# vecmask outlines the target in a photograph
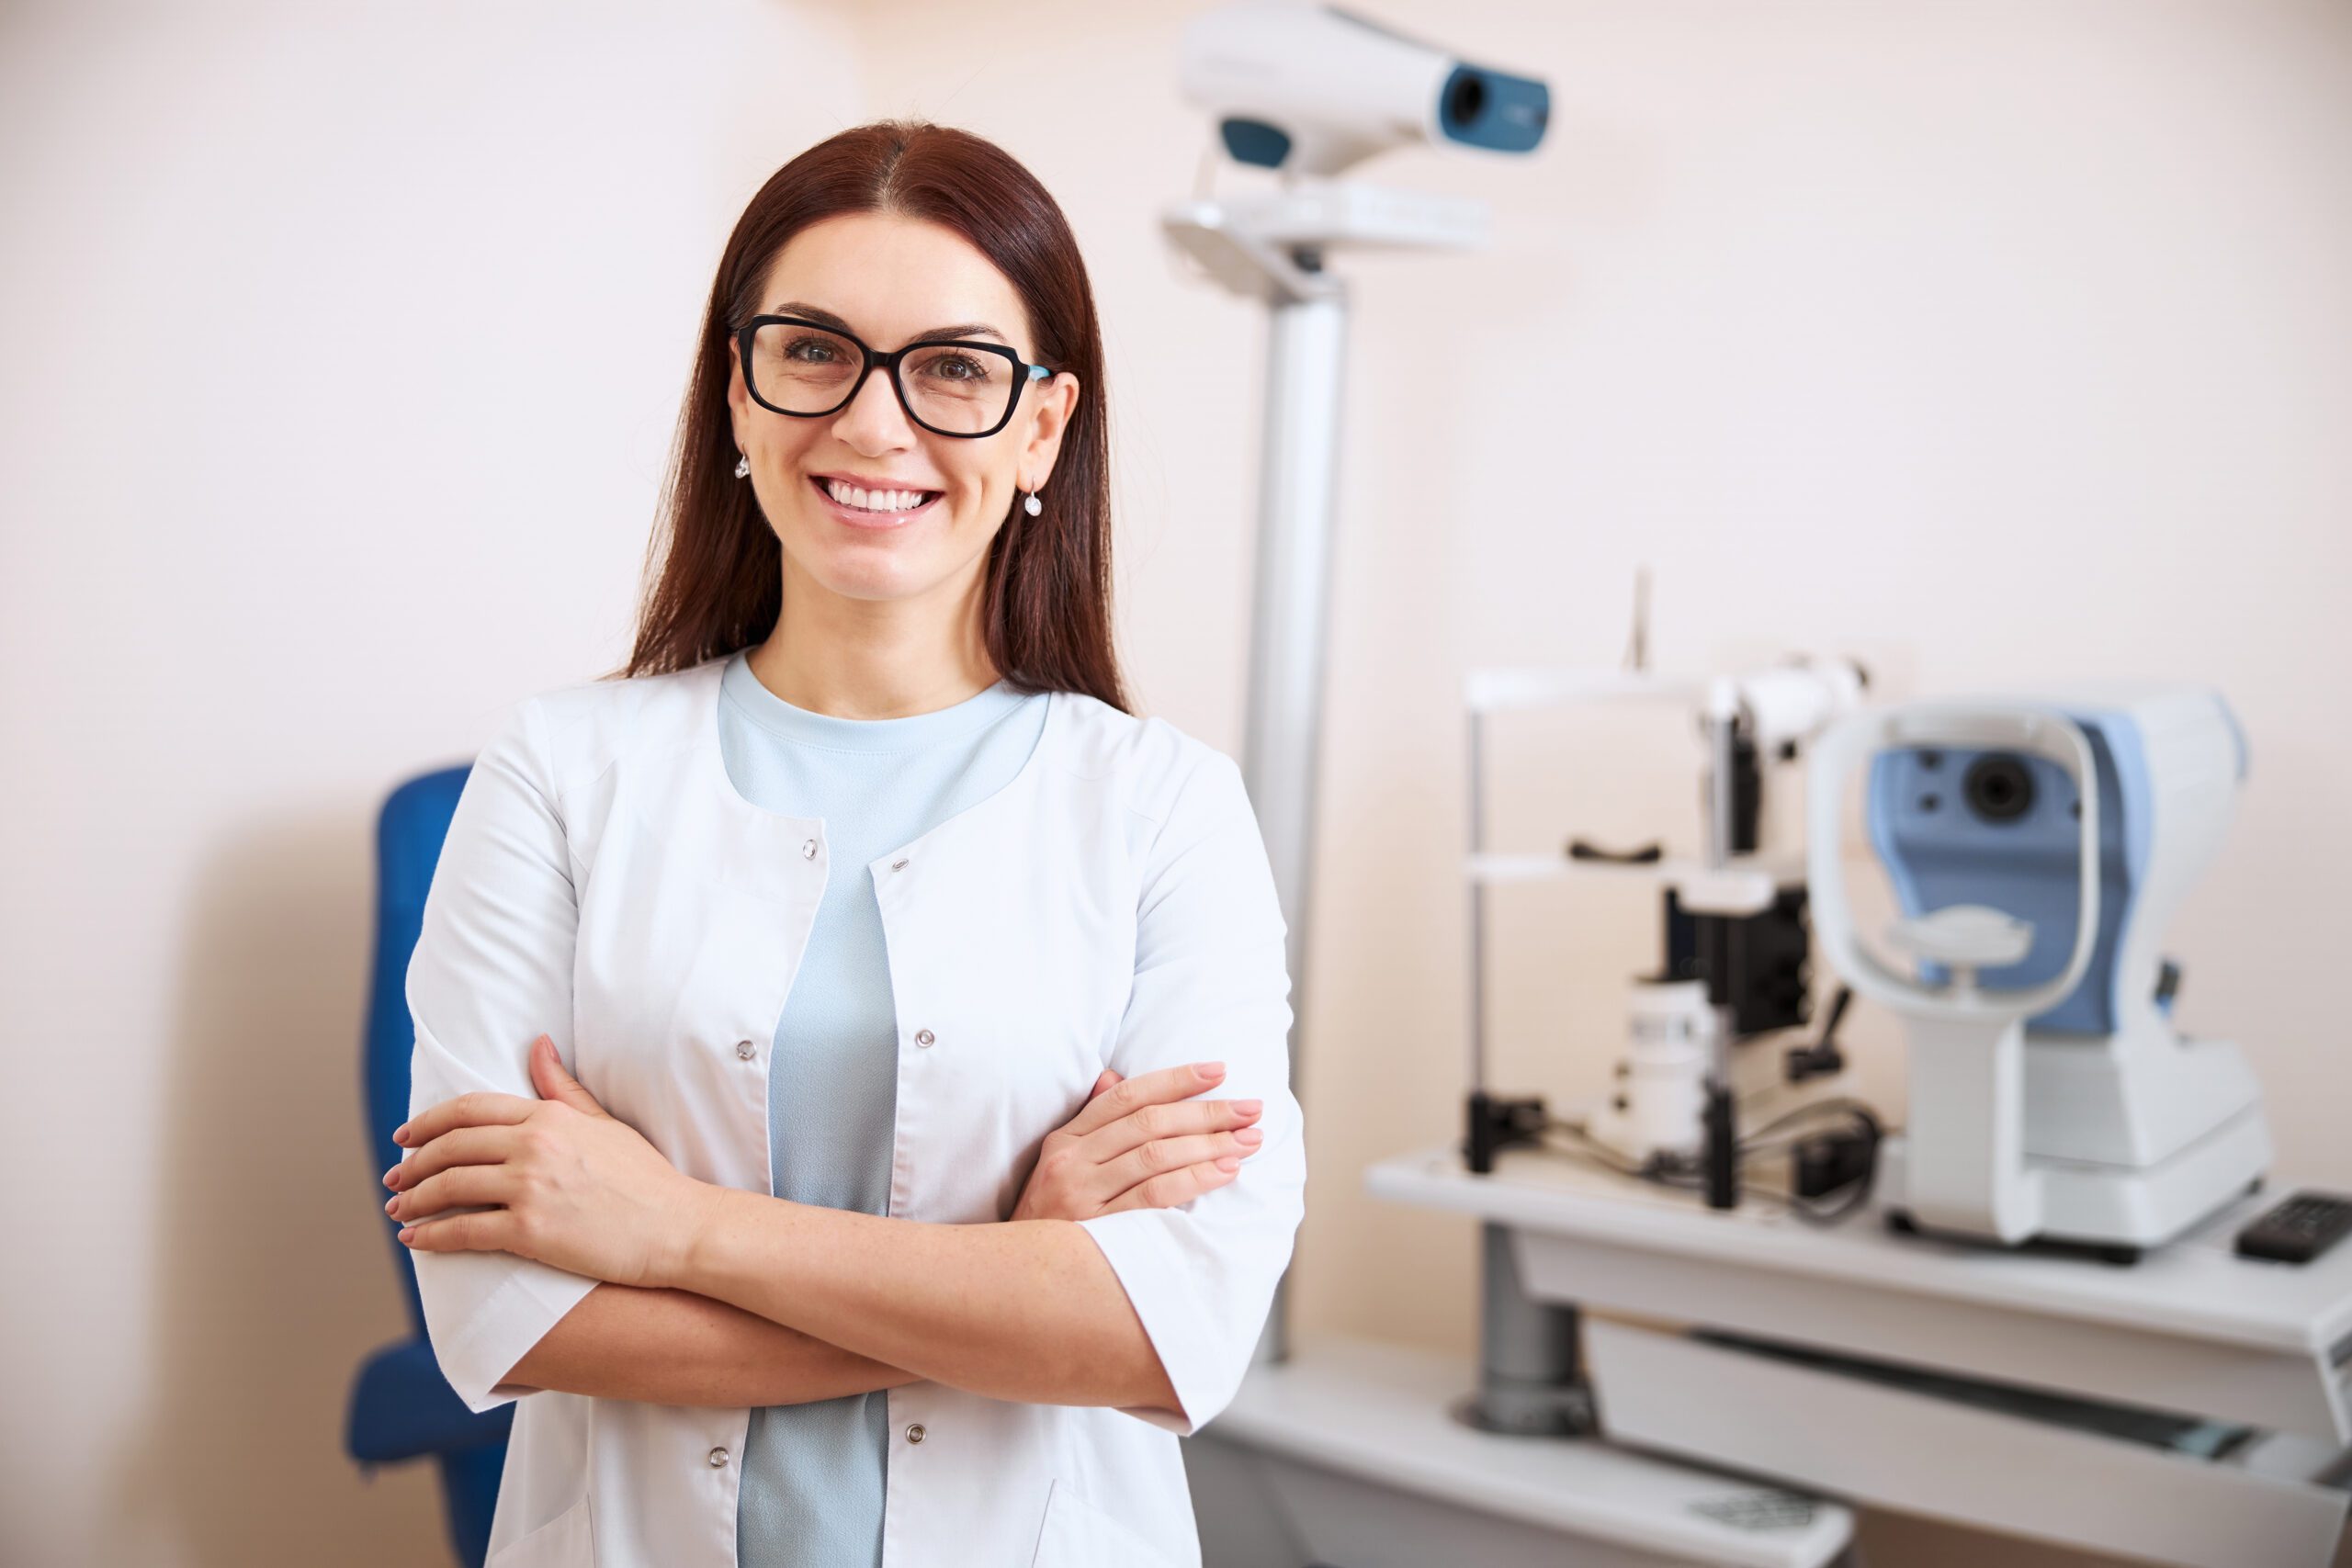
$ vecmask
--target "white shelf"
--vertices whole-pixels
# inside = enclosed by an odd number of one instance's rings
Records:
[[[1834,1502],[1814,1501],[1808,1517],[1769,1529],[1724,1521],[1704,1509],[1737,1514],[1741,1502],[1770,1489],[1691,1464],[1631,1452],[1595,1439],[1516,1437],[1479,1431],[1453,1418],[1449,1407],[1476,1385],[1476,1369],[1464,1359],[1348,1337],[1322,1337],[1300,1341],[1288,1361],[1252,1369],[1237,1397],[1204,1435],[1573,1536],[1680,1561],[1750,1568],[1820,1568],[1834,1562],[1851,1539],[1851,1511]]]
[[[2352,1440],[2352,1417],[2335,1350],[2352,1336],[2352,1245],[2300,1268],[2240,1259],[2231,1249],[2234,1230],[2290,1187],[2283,1182],[2233,1204],[2176,1242],[2127,1267],[2045,1253],[2007,1251],[1891,1233],[1875,1206],[1834,1227],[1811,1226],[1758,1200],[1729,1212],[1710,1211],[1696,1196],[1623,1178],[1555,1152],[1518,1149],[1502,1155],[1492,1176],[1474,1176],[1451,1147],[1385,1160],[1365,1171],[1367,1190],[1384,1199],[1460,1213],[1512,1227],[1530,1289],[1544,1298],[1661,1317],[2157,1408],[2234,1420],[2341,1444]]]

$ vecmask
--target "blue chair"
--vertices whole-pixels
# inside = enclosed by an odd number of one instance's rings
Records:
[[[402,1155],[390,1134],[407,1117],[414,1031],[405,998],[405,976],[420,930],[425,897],[469,766],[420,774],[391,792],[379,817],[376,941],[365,1035],[362,1086],[370,1150],[369,1199],[395,1256],[413,1333],[372,1354],[358,1369],[348,1400],[345,1449],[365,1472],[376,1465],[432,1456],[439,1465],[451,1544],[462,1568],[481,1568],[484,1559],[514,1408],[512,1403],[482,1416],[469,1411],[443,1377],[425,1335],[422,1305],[408,1249],[393,1237],[399,1225],[379,1213],[386,1191],[377,1179]]]

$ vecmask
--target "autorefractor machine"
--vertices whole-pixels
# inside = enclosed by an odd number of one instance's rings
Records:
[[[1807,848],[1814,930],[1822,953],[1857,992],[1901,1016],[1909,1043],[1906,1129],[1882,1145],[1876,1182],[1892,1215],[1921,1230],[2016,1245],[2039,1238],[2086,1244],[2122,1262],[2165,1242],[2259,1182],[2272,1156],[2256,1083],[2233,1043],[2184,1038],[2170,1017],[2180,972],[2159,949],[2166,919],[2218,850],[2246,771],[2245,741],[2225,703],[2210,690],[2151,687],[2025,700],[1924,701],[1849,716],[1815,741],[1807,791]],[[1884,935],[1910,964],[1890,964],[1862,941],[1842,863],[1844,790],[1865,766],[1868,837],[1891,882],[1899,914]]]

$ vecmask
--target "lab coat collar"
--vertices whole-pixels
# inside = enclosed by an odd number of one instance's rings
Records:
[[[821,873],[830,862],[822,818],[774,811],[744,797],[727,773],[718,728],[719,688],[728,656],[721,656],[683,672],[690,685],[690,733],[682,749],[668,761],[678,799],[699,798],[709,809],[669,814],[678,832],[692,836],[679,847],[700,864],[717,867],[717,880],[739,892],[780,902],[799,903],[807,898],[806,872],[812,865]],[[988,829],[991,819],[1025,809],[1045,770],[1057,765],[1066,739],[1070,694],[1048,690],[1046,716],[1038,739],[1019,773],[1003,787],[866,863],[878,891],[904,887],[907,876],[888,874],[895,862],[908,860],[910,873],[923,852],[946,840]]]

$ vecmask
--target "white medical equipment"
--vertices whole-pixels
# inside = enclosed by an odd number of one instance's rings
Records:
[[[1472,1170],[1487,1170],[1497,1149],[1537,1139],[1555,1125],[1538,1100],[1498,1099],[1489,1094],[1485,1007],[1487,890],[1492,885],[1600,874],[1650,882],[1661,894],[1660,966],[1632,982],[1627,1049],[1610,1091],[1579,1112],[1572,1125],[1584,1139],[1633,1166],[1664,1164],[1707,1172],[1721,1207],[1736,1201],[1736,1165],[1732,1108],[1736,1089],[1752,1093],[1781,1077],[1776,1062],[1762,1083],[1735,1045],[1804,1025],[1811,1014],[1804,861],[1767,807],[1775,779],[1793,773],[1804,747],[1824,726],[1859,704],[1868,678],[1852,660],[1791,661],[1704,679],[1666,679],[1641,670],[1495,670],[1474,671],[1464,682],[1468,718],[1470,938],[1469,1079],[1465,1148]],[[1559,854],[1488,853],[1484,821],[1486,726],[1498,713],[1599,705],[1655,705],[1688,711],[1705,744],[1707,763],[1700,789],[1704,847],[1699,856],[1668,857],[1659,842],[1612,852],[1577,838]],[[1646,642],[1637,611],[1634,648]]]
[[[2120,1262],[2169,1240],[2260,1182],[2272,1156],[2256,1081],[2233,1043],[2184,1038],[2169,1018],[2179,973],[2159,950],[2165,921],[2219,846],[2245,771],[2245,741],[2222,699],[2207,690],[2154,687],[2039,698],[1919,702],[1855,714],[1816,742],[1808,790],[1808,848],[1815,932],[1825,957],[1858,993],[1901,1014],[1910,1041],[1907,1129],[1883,1147],[1879,1186],[1887,1205],[1919,1229],[2012,1244],[2042,1237],[2093,1245]],[[1868,763],[1868,835],[1893,884],[1901,914],[1885,935],[1912,957],[1916,975],[1888,964],[1861,943],[1841,859],[1843,797],[1852,773]]]
[[[1216,117],[1224,147],[1237,161],[1277,172],[1279,186],[1269,192],[1180,203],[1162,214],[1164,233],[1224,288],[1263,301],[1269,311],[1260,506],[1246,726],[1240,762],[1288,926],[1286,950],[1295,1017],[1306,1013],[1313,825],[1347,307],[1343,280],[1325,269],[1334,252],[1371,248],[1442,252],[1482,246],[1488,224],[1485,204],[1389,190],[1333,177],[1376,152],[1419,139],[1503,153],[1527,153],[1542,141],[1549,110],[1544,83],[1466,65],[1346,11],[1283,0],[1250,0],[1197,16],[1184,31],[1182,80],[1188,97]],[[1258,1357],[1262,1364],[1285,1353],[1286,1290],[1278,1292]]]
[[[2208,692],[2158,690],[2097,699],[1902,705],[1839,718],[1813,741],[1805,831],[1814,936],[1858,993],[1894,1000],[1912,1029],[1911,1154],[1833,1212],[1808,1213],[1795,1176],[1781,1201],[1712,1207],[1664,1148],[1639,1170],[1585,1148],[1455,1145],[1380,1162],[1365,1177],[1376,1196],[1475,1217],[1481,1227],[1479,1389],[1464,1414],[1539,1452],[1583,1458],[1597,1440],[1920,1516],[2188,1568],[2336,1561],[2352,1439],[2352,1249],[2289,1266],[2240,1256],[2232,1240],[2266,1201],[2246,1191],[2268,1159],[2253,1087],[2230,1047],[2181,1040],[2166,1014],[2178,973],[2157,953],[2164,919],[2215,849],[2244,770],[2244,750],[2225,707]],[[1864,968],[1844,873],[1838,788],[1867,757],[1871,842],[1895,886],[1896,943],[1919,955],[1921,977]],[[2050,1248],[1939,1245],[1905,1233],[1897,1210],[1928,1230],[2086,1240],[2118,1259],[2165,1244],[2129,1269]],[[1258,1432],[1279,1431],[1273,1410],[1237,1404]],[[1961,999],[1920,1024],[1914,988],[1934,1004]],[[1529,1130],[1557,1135],[1538,1107]]]
[[[1337,6],[1254,0],[1205,14],[1188,28],[1182,45],[1182,85],[1187,97],[1216,114],[1226,149],[1236,160],[1304,176],[1329,177],[1384,150],[1419,141],[1524,153],[1542,141],[1548,118],[1548,91],[1543,82],[1460,62],[1445,51]]]
[[[1673,1153],[1705,1162],[1720,1206],[1729,1206],[1737,1167],[1731,1111],[1736,1089],[1734,1048],[1739,1042],[1805,1024],[1810,1015],[1803,853],[1781,843],[1767,803],[1768,782],[1776,767],[1793,767],[1815,733],[1862,698],[1867,674],[1850,660],[1796,661],[1710,680],[1678,694],[1696,709],[1710,759],[1703,787],[1705,849],[1698,865],[1658,863],[1664,902],[1664,955],[1658,974],[1634,980],[1631,998],[1628,1052],[1618,1066],[1616,1088],[1584,1122],[1585,1135],[1637,1165]]]

